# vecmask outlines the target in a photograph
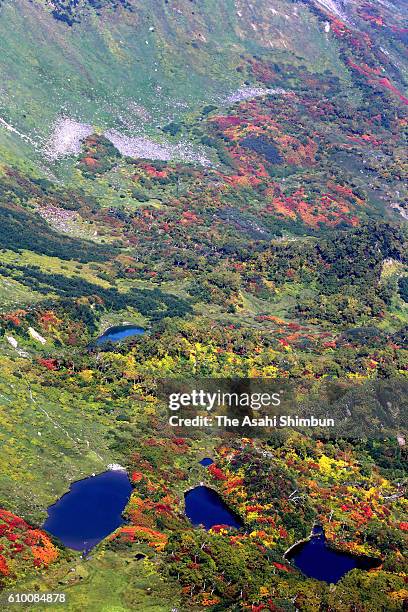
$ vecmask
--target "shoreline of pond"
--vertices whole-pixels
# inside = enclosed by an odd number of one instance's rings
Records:
[[[309,536],[298,541],[288,548],[283,555],[283,559],[299,571],[306,576],[329,583],[335,583],[349,572],[355,569],[366,571],[373,569],[378,569],[382,564],[382,560],[378,558],[360,553],[341,549],[326,540],[324,530],[322,525],[315,523],[312,528]],[[320,547],[315,551],[315,559],[318,560],[318,554],[329,556],[327,560],[327,571],[329,571],[329,561],[331,556],[338,559],[338,563],[342,560],[343,562],[347,560],[354,564],[332,582],[326,573],[327,579],[322,577],[316,577],[313,566],[310,567],[310,572],[305,571],[305,567],[300,567],[296,560],[304,552],[306,547],[317,543]],[[305,565],[304,559],[301,564]]]
[[[88,350],[96,350],[106,344],[111,343],[117,343],[132,337],[145,335],[150,331],[149,329],[133,323],[124,323],[122,324],[109,326],[101,333],[90,341],[88,345]]]
[[[126,469],[120,466],[115,467],[96,474],[92,474],[71,483],[68,490],[46,509],[48,515],[41,528],[58,540],[67,548],[87,554],[93,548],[125,522],[122,515],[129,501],[133,489]]]

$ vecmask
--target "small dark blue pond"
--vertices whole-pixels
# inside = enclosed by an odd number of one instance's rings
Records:
[[[99,345],[109,341],[114,342],[118,341],[131,336],[144,334],[146,332],[143,328],[132,325],[124,325],[122,326],[116,326],[108,328],[104,333],[95,340],[95,344]]]
[[[381,562],[377,559],[363,556],[358,556],[333,550],[327,546],[323,529],[320,527],[315,527],[312,536],[309,541],[300,544],[294,548],[288,558],[293,561],[294,565],[306,575],[312,578],[330,583],[336,583],[349,571],[356,568],[366,570],[379,566]]]
[[[111,470],[85,479],[72,484],[68,493],[64,495],[53,505],[48,508],[48,518],[43,525],[44,529],[61,540],[67,547],[77,550],[88,551],[123,523],[122,513],[129,499],[132,488],[126,472],[121,470]]]
[[[227,525],[235,528],[239,528],[243,526],[242,522],[235,514],[231,512],[217,492],[205,486],[198,486],[193,489],[185,493],[185,512],[187,516],[194,525],[203,525],[207,530],[216,525]]]
[[[199,462],[202,466],[206,467],[214,463],[213,459],[207,457],[205,458],[204,458]]]

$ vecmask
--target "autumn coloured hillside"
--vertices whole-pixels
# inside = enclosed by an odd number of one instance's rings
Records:
[[[405,3],[358,0],[222,0],[78,0],[3,0],[0,4],[0,449],[0,595],[16,591],[67,593],[66,611],[185,610],[303,612],[401,612],[407,608],[406,400],[408,296],[407,245],[407,25]],[[282,380],[296,389],[296,400],[326,416],[338,410],[345,422],[340,436],[294,428],[260,437],[228,431],[195,435],[169,428],[159,382],[169,377],[183,381],[210,378]],[[85,558],[43,529],[48,510],[73,484],[119,465],[126,469],[133,489],[120,525]],[[373,561],[370,569],[353,569],[334,585],[305,575],[285,553],[309,536],[314,524],[322,525],[330,549]],[[219,523],[206,530],[192,524],[185,514],[185,493],[203,484],[216,493],[242,526],[234,531]],[[98,342],[101,333],[125,325],[144,331],[120,341]],[[199,463],[204,457],[213,461],[208,468]]]

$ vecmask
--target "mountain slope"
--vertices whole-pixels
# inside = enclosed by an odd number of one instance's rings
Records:
[[[197,5],[188,2],[172,3],[154,2],[147,7],[135,1],[132,12],[120,7],[113,10],[107,6],[98,17],[93,9],[86,11],[79,22],[69,26],[65,22],[56,20],[42,2],[3,2],[0,15],[1,72],[8,78],[4,81],[0,107],[0,117],[16,131],[6,133],[0,124],[1,139],[12,137],[24,156],[27,142],[41,155],[60,115],[68,116],[82,123],[108,128],[119,127],[131,133],[145,132],[209,103],[215,103],[242,84],[242,77],[236,71],[242,53],[262,53],[275,49],[278,55],[318,70],[330,69],[344,78],[348,76],[339,61],[336,46],[325,35],[316,17],[304,6],[281,0],[275,2],[273,11],[261,2],[250,5],[230,2],[215,5],[207,0]],[[81,4],[74,9],[81,14]]]
[[[199,610],[295,612],[404,610],[408,569],[403,556],[406,536],[406,394],[408,309],[406,140],[408,123],[406,28],[403,2],[352,0],[53,0],[3,0],[0,7],[0,354],[0,588],[31,592],[67,592],[67,611]],[[340,430],[292,428],[242,438],[240,430],[196,435],[170,428],[158,381],[176,378],[184,383],[207,378],[276,380],[293,387],[303,410],[326,417],[339,410]],[[119,465],[127,468],[133,488],[125,513],[126,522],[85,557],[48,538],[39,528],[48,508],[77,480]],[[307,577],[288,561],[284,552],[308,535],[315,520],[324,526],[327,541],[342,552],[376,557],[372,571],[351,571],[335,586]],[[233,533],[216,524],[209,532],[193,526],[185,515],[185,492],[203,482],[216,491],[245,527]],[[109,328],[131,324],[145,331],[118,342],[99,342]],[[205,469],[202,458],[215,460]]]

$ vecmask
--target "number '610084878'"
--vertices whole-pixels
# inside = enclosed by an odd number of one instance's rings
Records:
[[[9,593],[4,593],[2,598],[4,603],[9,604],[62,604],[66,603],[66,593],[37,592],[7,592]]]

